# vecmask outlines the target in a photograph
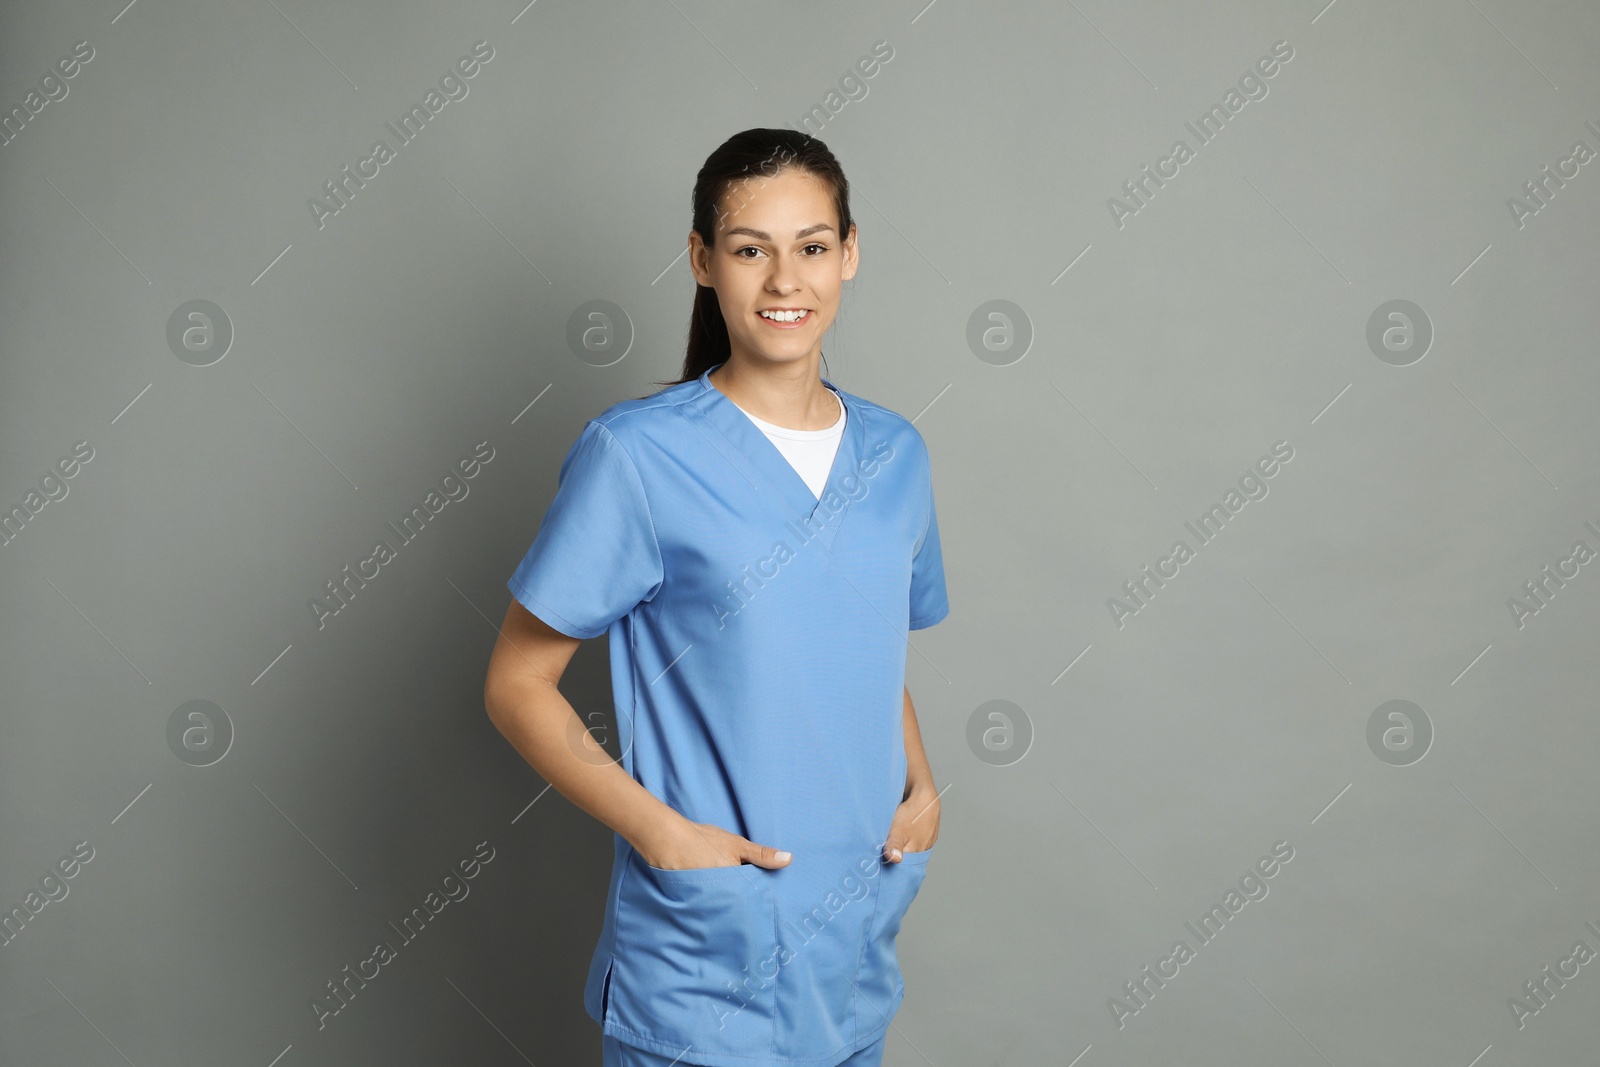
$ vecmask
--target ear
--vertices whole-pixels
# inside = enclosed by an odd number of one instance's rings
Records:
[[[707,268],[710,252],[698,231],[691,228],[688,238],[688,259],[690,268],[697,283],[702,286],[712,286],[712,280]]]
[[[846,281],[853,278],[859,266],[859,253],[858,232],[856,223],[852,222],[849,228],[848,234],[843,244],[844,261],[841,273],[841,279]]]

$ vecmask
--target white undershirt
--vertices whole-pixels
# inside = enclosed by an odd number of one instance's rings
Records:
[[[782,427],[760,419],[739,407],[779,450],[819,499],[831,469],[846,423],[845,407],[840,401],[838,418],[832,426],[818,430],[801,430]]]

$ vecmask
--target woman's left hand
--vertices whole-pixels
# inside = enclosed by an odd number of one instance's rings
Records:
[[[899,863],[904,851],[924,851],[933,847],[937,840],[940,817],[940,803],[938,792],[930,786],[915,787],[897,807],[885,845],[883,856],[886,861]]]

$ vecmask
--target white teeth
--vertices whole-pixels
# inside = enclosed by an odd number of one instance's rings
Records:
[[[794,322],[803,318],[808,313],[802,309],[801,311],[762,311],[757,313],[765,317],[780,322]]]

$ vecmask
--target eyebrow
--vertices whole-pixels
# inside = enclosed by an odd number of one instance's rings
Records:
[[[730,237],[736,234],[743,234],[751,236],[759,240],[770,241],[772,236],[764,231],[749,227],[741,226],[728,230],[725,235]],[[797,240],[824,230],[834,230],[831,225],[824,222],[796,231],[795,238]]]

